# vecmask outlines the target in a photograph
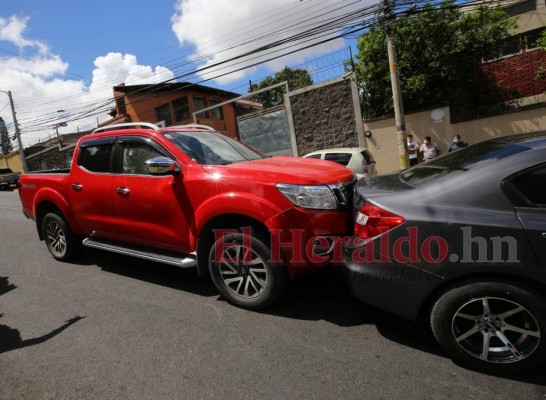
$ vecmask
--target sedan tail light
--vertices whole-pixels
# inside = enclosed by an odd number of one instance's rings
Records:
[[[366,239],[375,237],[405,222],[405,218],[378,207],[365,202],[357,214],[354,227],[354,233],[355,235]]]

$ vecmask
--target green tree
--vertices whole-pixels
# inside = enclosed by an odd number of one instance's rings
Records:
[[[13,147],[9,135],[5,121],[0,116],[0,147],[1,153],[6,155],[12,152],[13,151]]]
[[[395,38],[398,56],[398,63],[405,111],[412,111],[447,104],[461,112],[499,104],[508,98],[509,93],[498,86],[481,68],[483,58],[496,58],[501,54],[503,43],[509,36],[509,29],[516,26],[516,18],[511,18],[499,7],[478,7],[472,12],[463,13],[452,1],[444,1],[438,4],[429,4],[405,13],[393,21],[395,28]],[[359,38],[356,71],[360,86],[363,90],[362,104],[368,118],[378,117],[393,114],[392,97],[384,21],[380,25],[372,28]]]
[[[542,80],[546,79],[546,69],[544,65],[540,65],[537,70],[536,73],[536,79]],[[540,38],[539,38],[537,42],[540,47],[544,50],[546,50],[546,28],[542,33]]]
[[[542,49],[546,50],[546,28],[542,33],[540,38],[538,39],[538,43],[541,47]]]
[[[258,84],[250,84],[250,90],[254,91],[268,87],[284,81],[288,81],[289,90],[295,90],[312,84],[313,82],[307,70],[303,69],[293,69],[286,67],[281,71],[276,73],[272,76],[265,78]],[[263,103],[265,108],[283,104],[284,100],[285,87],[283,86],[252,96],[255,100]]]

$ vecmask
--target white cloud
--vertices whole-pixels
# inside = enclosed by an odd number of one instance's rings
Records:
[[[36,47],[42,52],[48,51],[48,47],[42,42],[34,40],[30,40],[23,38],[23,33],[26,29],[27,23],[30,17],[25,17],[19,18],[15,16],[12,16],[7,19],[0,18],[0,41],[7,41],[21,48],[26,47]]]
[[[54,128],[56,123],[68,121],[68,126],[59,128],[60,133],[69,133],[90,128],[96,125],[98,117],[102,122],[110,117],[105,113],[114,105],[112,87],[121,83],[136,84],[156,83],[173,78],[173,73],[165,67],[157,66],[139,65],[136,56],[129,54],[111,53],[95,58],[92,82],[88,85],[83,80],[69,79],[65,76],[69,70],[69,64],[56,54],[52,54],[42,42],[26,39],[24,34],[29,18],[13,16],[7,19],[0,18],[0,42],[8,42],[23,48],[31,48],[35,54],[27,56],[22,54],[0,57],[0,90],[12,92],[23,141],[25,147],[56,134]],[[5,93],[0,93],[0,115],[6,122],[11,133],[13,133],[13,120],[8,98]],[[95,116],[96,108],[102,105],[105,112]]]
[[[181,45],[192,45],[196,49],[193,57],[198,63],[198,68],[206,67],[275,41],[284,39],[331,19],[338,14],[345,13],[358,9],[365,3],[372,3],[368,0],[359,2],[343,0],[326,0],[319,2],[284,0],[271,0],[265,1],[247,0],[230,1],[220,0],[178,0],[175,14],[172,18],[172,28]],[[327,43],[268,62],[265,66],[270,72],[276,72],[285,66],[302,63],[305,58],[338,49],[346,45],[343,39],[336,39]],[[231,63],[231,67],[213,68],[202,75],[205,78],[211,78],[242,67],[280,55],[271,51],[257,59],[247,59],[241,64],[241,60]],[[242,78],[248,71],[241,71],[216,79],[220,83],[228,83]]]
[[[128,85],[134,85],[152,83],[157,83],[174,78],[173,72],[166,68],[159,66],[153,68],[150,66],[138,65],[136,56],[129,54],[122,55],[121,53],[109,53],[105,56],[98,57],[94,62],[95,68],[93,72],[93,81],[90,87],[90,91],[99,90],[105,87],[112,87],[124,83]]]

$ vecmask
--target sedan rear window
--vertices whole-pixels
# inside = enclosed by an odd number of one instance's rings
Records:
[[[498,140],[500,141],[488,141],[475,144],[445,155],[431,161],[420,164],[402,171],[399,175],[399,179],[403,182],[413,187],[417,187],[455,173],[460,173],[470,169],[489,164],[505,157],[529,150],[529,147],[522,144]]]

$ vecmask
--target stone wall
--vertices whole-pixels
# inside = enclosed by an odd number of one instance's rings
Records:
[[[46,170],[56,168],[69,168],[75,148],[75,145],[70,145],[65,147],[55,146],[51,146],[37,153],[27,156],[27,163],[29,171],[35,171]]]
[[[297,155],[301,156],[317,150],[344,147],[359,147],[359,134],[362,129],[357,90],[353,74],[347,76],[288,93],[288,100],[294,138],[297,149]]]

